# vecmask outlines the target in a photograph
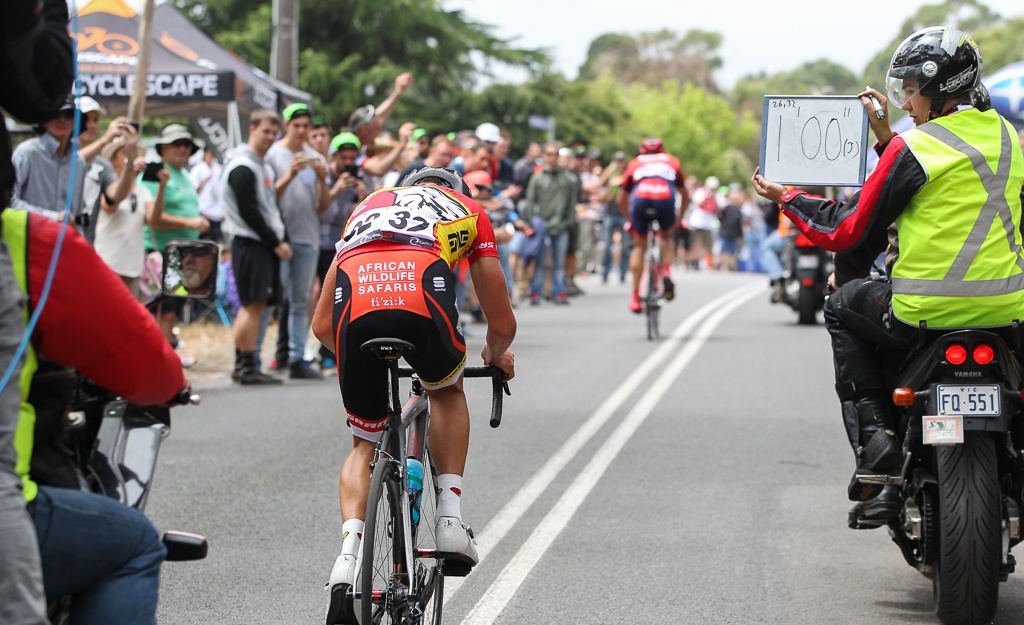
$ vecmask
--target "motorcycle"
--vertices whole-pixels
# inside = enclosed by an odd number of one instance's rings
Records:
[[[151,492],[160,446],[170,432],[170,408],[166,406],[136,406],[68,369],[56,367],[47,374],[56,380],[70,377],[70,410],[64,418],[64,428],[54,449],[45,449],[42,453],[61,453],[74,459],[74,477],[82,489],[109,497],[143,512]],[[206,241],[172,241],[166,247],[158,298],[204,298],[212,296],[216,279],[216,262],[204,262],[204,258],[217,259],[217,244]],[[208,540],[200,535],[177,531],[165,531],[161,538],[167,552],[166,561],[190,561],[204,559],[208,552]],[[53,625],[64,625],[71,619],[71,597],[62,597],[50,605],[49,616]],[[199,404],[201,398],[186,388],[170,402],[175,405]],[[155,301],[158,312],[161,302]]]
[[[772,296],[772,302],[786,304],[798,313],[798,324],[803,325],[812,325],[816,323],[817,313],[821,311],[828,293],[827,282],[832,270],[832,257],[830,253],[818,247],[802,234],[790,234],[783,250],[783,258],[787,269]]]
[[[861,483],[896,485],[903,504],[898,517],[884,523],[907,563],[932,580],[936,615],[946,625],[979,625],[989,623],[997,610],[999,583],[1015,570],[1015,560],[1010,551],[1022,538],[1020,511],[1024,501],[1024,416],[1021,325],[1016,322],[1008,329],[950,331],[937,336],[922,323],[918,344],[897,375],[893,397],[896,434],[902,439],[904,460],[899,477],[861,477]],[[851,518],[851,527],[865,529],[883,524]]]

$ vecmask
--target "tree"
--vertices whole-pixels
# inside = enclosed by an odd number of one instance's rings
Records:
[[[635,140],[634,147],[645,136],[661,136],[667,150],[679,157],[687,174],[693,174],[701,178],[713,174],[727,181],[746,181],[753,168],[749,159],[738,158],[738,152],[758,136],[758,124],[750,112],[737,113],[725,98],[691,84],[680,85],[677,81],[667,81],[658,87],[635,84],[626,88],[624,96],[631,122],[630,134]]]
[[[540,50],[519,48],[491,33],[493,27],[469,20],[460,11],[443,10],[440,0],[348,0],[342,4],[332,0],[305,0],[301,3],[299,23],[300,67],[298,86],[314,93],[318,110],[337,128],[357,106],[381,102],[392,87],[395,76],[404,71],[412,72],[417,82],[398,105],[394,119],[422,118],[432,120],[451,119],[453,105],[467,102],[466,94],[499,63],[522,68],[536,75],[551,64],[547,54]],[[268,70],[271,29],[270,0],[174,0],[193,20],[213,35],[216,40],[261,69]]]
[[[722,66],[722,59],[716,55],[723,39],[720,34],[696,29],[691,30],[681,37],[666,28],[655,32],[644,32],[634,37],[624,34],[603,34],[591,43],[586,60],[580,69],[580,80],[591,80],[609,71],[619,81],[626,84],[639,83],[650,85],[660,85],[663,81],[674,79],[681,83],[689,82],[714,92],[719,91],[711,73]]]

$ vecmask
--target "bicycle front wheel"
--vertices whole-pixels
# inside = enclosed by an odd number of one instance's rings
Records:
[[[373,470],[368,497],[362,548],[362,562],[355,606],[361,625],[396,624],[402,622],[402,614],[408,603],[410,578],[404,560],[404,514],[402,503],[402,480],[393,461],[380,457]]]

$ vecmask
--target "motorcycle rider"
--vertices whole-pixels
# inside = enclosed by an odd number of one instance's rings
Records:
[[[0,237],[0,376],[11,370],[11,377],[0,385],[0,622],[9,625],[43,625],[47,623],[41,566],[35,533],[22,492],[22,481],[16,469],[17,456],[13,445],[23,396],[18,381],[21,365],[11,362],[24,333],[23,296],[17,285],[11,255],[5,242]],[[8,113],[26,123],[40,123],[52,118],[67,96],[74,77],[73,53],[67,29],[68,11],[66,0],[7,0],[0,11],[0,82],[0,105]],[[7,127],[0,124],[0,212],[8,206],[16,174],[11,161],[12,149]]]
[[[842,204],[769,182],[755,170],[752,181],[760,196],[780,203],[797,227],[816,244],[837,253],[831,287],[840,289],[828,301],[823,312],[835,355],[836,390],[842,405],[842,415],[858,466],[848,489],[849,499],[860,502],[851,510],[850,525],[855,528],[860,520],[880,521],[896,516],[901,506],[898,490],[890,485],[883,488],[858,481],[857,474],[896,475],[904,459],[890,413],[884,367],[915,344],[919,323],[935,329],[1004,326],[1024,317],[1024,256],[1021,252],[1021,205],[1024,192],[1024,159],[1017,134],[1010,123],[989,107],[987,95],[980,83],[982,59],[976,43],[965,33],[950,27],[928,27],[912,34],[896,49],[887,72],[887,97],[870,87],[859,95],[878,143],[880,161],[860,192]],[[888,263],[891,283],[866,279],[874,259],[886,248],[888,226],[896,222]],[[917,127],[898,136],[889,128],[888,102],[907,110]],[[880,102],[884,117],[875,116],[871,97]]]
[[[71,596],[72,623],[155,624],[160,567],[166,552],[156,529],[142,513],[106,496],[80,490],[74,470],[74,459],[54,452],[71,396],[73,375],[41,375],[72,367],[90,380],[139,405],[165,404],[187,387],[180,361],[153,319],[79,233],[58,223],[31,212],[6,210],[1,213],[3,242],[9,247],[19,290],[28,296],[24,319],[38,308],[60,231],[65,230],[60,262],[25,356],[19,380],[23,398],[15,432],[16,467],[23,484],[24,497],[37,532],[45,593],[49,601]]]

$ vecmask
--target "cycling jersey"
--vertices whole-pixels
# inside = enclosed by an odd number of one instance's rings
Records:
[[[628,164],[625,172],[622,188],[630,194],[630,223],[635,236],[641,238],[647,236],[648,224],[652,221],[657,220],[661,229],[668,232],[675,224],[676,200],[676,189],[683,184],[684,177],[678,159],[669,153],[640,154]]]
[[[484,257],[497,257],[493,229],[483,209],[469,197],[445,188],[426,186],[383,189],[369,196],[355,208],[337,248],[333,320],[335,349],[339,362],[339,385],[353,435],[376,441],[386,424],[386,404],[379,399],[387,396],[387,370],[385,364],[374,356],[361,353],[359,347],[372,338],[391,337],[411,342],[417,349],[404,357],[428,390],[455,384],[465,366],[466,344],[458,325],[458,314],[452,266],[464,258],[472,263]]]
[[[469,197],[449,189],[431,186],[413,186],[378,190],[366,198],[354,209],[341,240],[335,246],[342,257],[355,253],[358,248],[374,242],[397,246],[390,249],[415,248],[430,251],[447,262],[450,267],[465,256],[472,262],[484,256],[498,257],[493,229],[483,209]]]
[[[675,189],[683,185],[684,177],[679,160],[670,154],[662,153],[637,155],[627,166],[623,180],[622,187],[635,198],[649,200],[657,200],[674,199]]]

